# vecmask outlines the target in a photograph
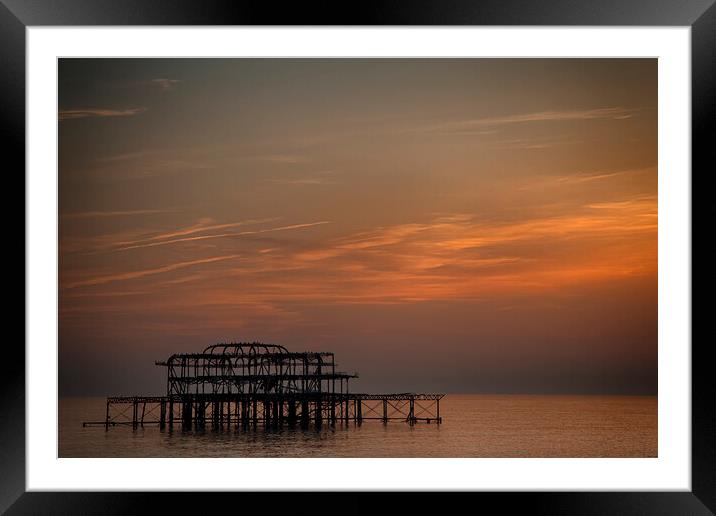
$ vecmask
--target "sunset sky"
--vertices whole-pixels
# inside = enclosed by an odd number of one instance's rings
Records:
[[[335,351],[339,369],[361,374],[352,391],[426,391],[494,393],[657,393],[657,61],[653,59],[204,59],[61,59],[59,65],[59,378],[61,395],[160,394],[165,387],[164,371],[153,364],[175,352],[198,351],[217,341],[260,341],[281,344],[292,350]]]

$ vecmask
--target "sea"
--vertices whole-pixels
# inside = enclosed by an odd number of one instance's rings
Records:
[[[419,423],[412,426],[402,421],[365,421],[360,425],[325,425],[320,429],[238,430],[202,431],[161,430],[155,425],[134,430],[130,427],[83,427],[83,421],[104,421],[105,398],[59,398],[58,457],[293,457],[397,458],[412,457],[472,458],[547,457],[658,457],[657,396],[576,396],[447,394],[440,403],[442,424]]]

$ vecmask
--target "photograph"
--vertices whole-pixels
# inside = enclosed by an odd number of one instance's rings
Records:
[[[336,58],[300,57],[174,58],[57,58],[58,343],[58,457],[488,458],[658,458],[659,265],[658,254],[658,119],[659,67],[657,58]]]

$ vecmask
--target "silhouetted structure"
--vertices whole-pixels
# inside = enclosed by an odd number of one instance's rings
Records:
[[[156,364],[167,368],[167,395],[161,396],[107,397],[106,417],[104,422],[86,422],[83,426],[102,426],[130,425],[134,428],[150,424],[171,429],[179,422],[183,430],[204,429],[208,421],[214,429],[229,428],[246,429],[259,427],[278,428],[285,426],[320,427],[324,424],[360,424],[365,420],[379,420],[385,423],[391,420],[399,420],[414,424],[418,422],[442,423],[439,404],[443,394],[358,394],[349,392],[349,380],[359,375],[336,371],[334,352],[290,352],[283,346],[258,343],[231,343],[210,345],[200,353],[175,354]]]

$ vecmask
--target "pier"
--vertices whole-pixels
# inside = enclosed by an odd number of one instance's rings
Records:
[[[222,429],[277,429],[286,427],[319,428],[325,425],[360,425],[365,421],[379,421],[385,424],[391,421],[400,421],[413,425],[419,422],[441,424],[440,401],[445,394],[398,393],[388,394],[350,393],[349,381],[359,375],[337,371],[334,353],[328,352],[291,352],[279,345],[256,343],[223,343],[209,346],[200,353],[175,354],[155,364],[167,369],[167,391],[165,396],[116,396],[107,398],[105,420],[84,422],[82,426],[103,426],[107,429],[117,426],[131,426],[134,430],[156,424],[161,430],[179,427],[183,430]]]

